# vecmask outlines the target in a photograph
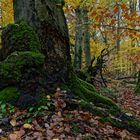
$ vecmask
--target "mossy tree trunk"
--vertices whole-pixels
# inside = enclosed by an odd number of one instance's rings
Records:
[[[61,1],[55,0],[14,0],[14,14],[15,22],[17,22],[23,19],[29,22],[30,25],[34,27],[35,31],[38,33],[41,44],[41,47],[42,51],[46,58],[45,59],[45,65],[47,76],[48,81],[52,83],[55,83],[63,81],[67,81],[70,62],[70,54],[69,39],[68,30],[63,10],[62,8],[64,4],[64,1],[62,0]]]
[[[0,100],[12,100],[8,98],[13,98],[13,95],[16,95],[16,100],[18,97],[18,102],[21,107],[29,107],[30,105],[34,105],[40,96],[40,93],[44,92],[46,88],[43,88],[50,83],[48,82],[46,85],[46,80],[50,80],[52,84],[57,83],[62,83],[66,88],[70,88],[70,90],[81,99],[82,105],[93,112],[98,111],[102,111],[101,108],[107,113],[105,122],[106,121],[110,122],[115,125],[118,122],[124,125],[118,126],[128,129],[126,126],[126,122],[130,128],[131,132],[133,128],[138,134],[140,131],[140,121],[133,118],[128,120],[128,116],[126,115],[120,121],[117,119],[121,117],[123,112],[117,104],[110,99],[99,94],[92,85],[78,78],[69,67],[70,65],[70,57],[69,38],[67,26],[63,11],[62,9],[63,5],[63,1],[61,0],[61,3],[58,3],[57,0],[14,0],[15,18],[16,24],[11,25],[6,28],[3,33],[3,46],[0,52]],[[31,27],[25,22],[17,22],[22,19],[27,20],[32,27]],[[47,78],[46,76],[44,73],[47,73]],[[38,36],[35,36],[37,32]],[[36,32],[35,34],[34,29]],[[97,109],[95,107],[96,105]]]

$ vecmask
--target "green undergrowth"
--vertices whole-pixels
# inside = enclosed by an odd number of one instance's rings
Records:
[[[0,92],[0,101],[7,103],[6,102],[14,103],[14,101],[16,101],[20,94],[16,88],[14,87],[8,87],[6,88],[1,91]]]

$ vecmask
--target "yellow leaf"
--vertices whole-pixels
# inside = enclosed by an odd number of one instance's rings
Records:
[[[47,99],[50,100],[51,100],[51,99],[50,95],[47,95]]]
[[[23,128],[27,129],[31,129],[33,127],[29,124],[25,124],[24,123]]]
[[[62,114],[59,110],[58,115],[59,116],[60,116],[61,118]]]

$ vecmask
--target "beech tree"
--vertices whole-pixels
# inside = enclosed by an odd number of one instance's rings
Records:
[[[109,122],[116,126],[120,128],[124,128],[134,132],[139,133],[140,129],[139,120],[135,119],[128,115],[112,100],[98,93],[94,87],[94,86],[78,78],[72,69],[71,62],[68,30],[65,17],[63,11],[64,0],[14,0],[14,8],[15,24],[10,25],[3,31],[2,36],[2,48],[0,51],[0,100],[9,101],[13,97],[17,96],[17,105],[20,105],[22,107],[28,107],[35,104],[38,99],[44,99],[42,95],[45,91],[45,96],[49,92],[48,85],[53,86],[53,85],[60,86],[61,89],[66,89],[68,94],[73,93],[79,99],[77,104],[93,113],[105,117],[102,121]],[[71,99],[69,102],[71,103]]]
[[[50,80],[54,80],[52,81],[55,82],[59,79],[64,80],[66,80],[68,75],[68,68],[70,61],[70,54],[69,39],[68,30],[64,14],[62,8],[64,4],[64,0],[56,1],[58,0],[40,0],[36,1],[28,0],[14,0],[14,16],[15,22],[17,22],[23,19],[24,19],[29,22],[30,25],[34,27],[35,31],[38,33],[42,48],[42,52],[43,52],[46,58],[45,61],[46,65],[46,71],[48,74],[48,76],[51,75]]]
[[[48,92],[53,91],[58,87],[70,91],[81,99],[89,103],[92,102],[98,105],[103,104],[106,106],[111,106],[115,109],[119,109],[118,105],[112,100],[97,93],[94,86],[78,78],[75,73],[71,65],[70,58],[69,36],[65,17],[63,11],[63,7],[64,1],[59,2],[50,0],[39,1],[23,0],[14,0],[14,8],[15,24],[10,25],[6,27],[3,31],[2,36],[2,48],[0,51],[0,82],[1,96],[10,95],[8,94],[15,96],[15,91],[17,91],[17,97],[20,95],[17,102],[21,107],[25,106],[26,107],[38,101],[38,99],[42,99],[42,93],[48,94]],[[12,90],[14,91],[9,91],[9,85],[13,87]]]

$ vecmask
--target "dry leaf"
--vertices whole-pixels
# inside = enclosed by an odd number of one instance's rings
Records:
[[[17,131],[13,132],[15,133],[9,134],[8,139],[9,140],[19,140],[20,139],[19,135]]]
[[[23,128],[27,129],[31,129],[33,127],[29,124],[25,124],[24,123]]]
[[[8,139],[4,137],[0,137],[0,140],[8,140]]]
[[[15,118],[13,118],[10,122],[10,123],[13,127],[16,126],[17,123]]]

